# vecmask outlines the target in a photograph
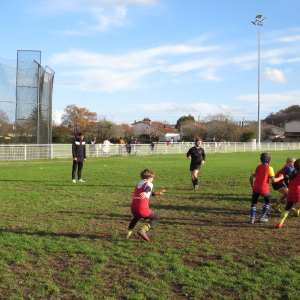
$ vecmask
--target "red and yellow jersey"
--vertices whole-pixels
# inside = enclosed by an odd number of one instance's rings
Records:
[[[276,173],[275,177],[278,178],[281,174],[285,176],[289,174],[289,173],[293,171],[293,168],[288,165],[285,165],[283,168]],[[276,183],[280,184],[284,184],[284,179],[281,180]]]
[[[300,172],[297,172],[296,176],[294,179],[290,179],[289,182],[289,187],[287,201],[294,202],[299,202],[300,200]]]
[[[148,180],[143,180],[139,182],[139,183],[136,187],[134,192],[133,199],[131,206],[131,211],[134,216],[139,217],[146,217],[150,215],[152,211],[150,210],[149,205],[149,198],[151,197],[152,193],[153,184],[147,181]],[[139,196],[140,194],[145,191],[146,187],[150,187],[151,191],[147,193],[146,197],[142,200]]]
[[[255,174],[255,181],[253,187],[253,192],[260,194],[265,194],[269,193],[269,182],[270,178],[275,176],[273,168],[266,163],[260,164],[262,165],[257,166],[253,174],[254,176]]]

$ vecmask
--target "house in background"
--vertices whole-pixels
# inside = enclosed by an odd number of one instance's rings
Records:
[[[185,122],[181,124],[180,125],[180,131],[182,139],[183,139],[186,137],[191,138],[191,136],[200,135],[200,133],[202,133],[206,131],[206,127],[198,123],[194,122]]]
[[[296,119],[294,120],[292,120],[285,122],[285,131],[284,135],[287,140],[293,142],[300,142],[300,120]]]
[[[172,137],[176,143],[180,138],[180,134],[177,129],[174,128],[168,125],[164,124],[160,122],[150,121],[139,121],[132,124],[131,125],[134,129],[134,136],[138,136],[142,139],[151,141],[150,140],[150,139],[154,140],[158,137],[160,141],[171,141]]]
[[[267,138],[273,140],[271,139],[278,138],[284,138],[284,136],[285,130],[279,127],[277,127],[273,125],[268,125],[266,129],[266,134],[265,134]]]

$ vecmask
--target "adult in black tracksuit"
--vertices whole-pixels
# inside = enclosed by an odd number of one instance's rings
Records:
[[[193,190],[197,190],[198,188],[198,171],[200,170],[201,166],[201,165],[205,163],[205,153],[204,149],[200,147],[201,145],[201,139],[196,139],[195,142],[195,146],[189,149],[188,153],[187,151],[187,156],[188,160],[191,160],[190,169],[191,173],[191,177],[193,185]]]
[[[84,137],[83,133],[79,133],[78,137],[74,142],[73,140],[72,149],[73,162],[72,175],[72,182],[76,184],[76,179],[75,179],[77,167],[78,165],[78,181],[80,182],[84,182],[81,178],[81,172],[83,167],[83,163],[86,162],[86,150],[85,141],[83,141]]]

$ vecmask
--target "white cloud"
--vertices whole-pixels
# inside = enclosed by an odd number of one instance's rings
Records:
[[[147,111],[168,112],[179,112],[186,113],[199,114],[203,115],[205,112],[205,115],[211,114],[214,115],[218,113],[226,113],[236,111],[240,112],[245,110],[245,108],[241,107],[231,107],[227,105],[222,104],[216,105],[208,103],[201,102],[201,103],[189,103],[182,105],[176,103],[170,102],[163,102],[165,103],[161,103],[143,104],[137,106],[141,108],[142,109]]]
[[[111,56],[94,53],[90,53],[79,51],[73,51],[66,53],[62,53],[54,55],[51,60],[52,64],[74,67],[79,67],[84,69],[71,72],[66,72],[62,75],[66,78],[64,83],[73,82],[79,82],[77,88],[86,91],[106,91],[111,92],[119,90],[135,89],[145,87],[140,81],[144,76],[154,72],[172,73],[185,72],[210,66],[214,63],[209,59],[196,61],[179,64],[170,65],[169,60],[175,59],[179,60],[188,55],[206,52],[212,52],[217,47],[210,47],[179,45],[168,45],[139,51],[119,56]],[[214,71],[212,67],[208,71],[198,74],[206,80],[218,80],[214,75]]]
[[[300,41],[300,35],[294,35],[296,36],[291,36],[283,37],[279,38],[278,41],[283,42],[295,42]]]
[[[60,80],[62,81],[57,82],[57,84],[71,86],[78,86],[78,82],[69,80]]]
[[[263,110],[267,112],[273,111],[278,108],[279,110],[283,107],[287,107],[295,104],[300,103],[300,90],[293,90],[287,92],[283,94],[278,93],[266,94],[261,94],[260,101],[261,99],[261,108],[262,112]],[[258,94],[252,94],[248,95],[242,95],[235,98],[238,100],[248,102],[257,103],[258,101]]]
[[[296,57],[298,58],[288,59],[285,61],[288,63],[300,62],[300,57]]]
[[[156,6],[159,2],[155,0],[62,0],[53,0],[49,2],[45,2],[37,9],[39,13],[50,14],[67,14],[80,12],[82,16],[81,19],[77,19],[73,22],[80,28],[76,29],[65,29],[54,33],[66,35],[90,35],[105,31],[114,26],[124,26],[128,24],[127,17],[127,5],[145,5]],[[90,19],[89,23],[83,21],[86,16]]]
[[[56,125],[60,125],[61,123],[61,119],[63,114],[65,113],[64,110],[56,110],[52,115],[53,124]]]
[[[105,4],[109,5],[118,4],[133,4],[150,5],[157,5],[158,3],[158,1],[154,0],[82,0],[83,2],[95,4]]]
[[[271,70],[273,69],[268,68],[267,71],[263,72],[261,75],[262,78],[269,81],[274,81],[280,83],[287,83],[287,79],[283,72],[281,70],[275,69]]]
[[[150,63],[152,59],[165,55],[178,55],[191,54],[214,51],[218,47],[194,47],[183,45],[169,45],[137,51],[121,56],[111,56],[94,53],[79,51],[72,51],[65,53],[56,54],[50,59],[52,64],[66,65],[90,67],[96,67],[116,69],[129,69],[144,66]],[[155,62],[160,65],[165,61],[160,60]],[[198,65],[202,61],[196,62],[194,61],[190,63]],[[192,66],[187,66],[186,69],[192,68]],[[183,68],[179,64],[178,69]],[[175,64],[174,69],[177,68]]]
[[[140,82],[143,77],[155,71],[155,68],[151,68],[147,69],[144,69],[131,72],[127,72],[123,73],[110,70],[100,69],[90,69],[82,71],[69,72],[64,74],[66,76],[75,77],[79,78],[78,83],[78,89],[83,91],[96,92],[100,91],[113,92],[120,90],[131,90],[140,88],[146,86]]]

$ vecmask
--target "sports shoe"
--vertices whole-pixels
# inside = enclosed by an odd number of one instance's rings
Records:
[[[283,212],[279,209],[281,208],[275,207],[274,205],[270,207],[276,212],[281,213]]]
[[[74,179],[73,178],[72,183],[76,183],[76,179]]]
[[[195,185],[194,190],[197,190],[199,186],[197,185]]]
[[[78,182],[86,182],[81,179],[79,179]]]
[[[282,228],[282,223],[277,223],[276,228]]]
[[[300,214],[299,210],[295,210],[295,214],[294,214],[297,218],[298,216],[299,218]]]
[[[130,237],[130,235],[128,233],[124,235],[125,240],[126,239],[129,239]]]
[[[140,229],[141,230],[138,230],[137,234],[143,238],[145,240],[149,242],[150,242],[150,240],[147,235],[145,231],[144,233],[144,231]]]
[[[249,223],[251,223],[251,224],[255,222],[255,220],[251,218],[250,219]]]
[[[269,220],[264,217],[260,217],[259,220],[259,222],[269,222],[267,221]]]

